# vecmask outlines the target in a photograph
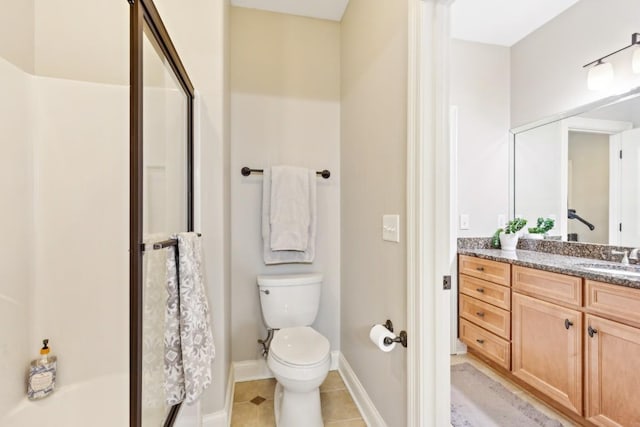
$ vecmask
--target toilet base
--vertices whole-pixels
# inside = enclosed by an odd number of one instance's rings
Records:
[[[276,386],[274,398],[274,410],[276,425],[278,427],[299,427],[303,425],[306,427],[324,427],[322,416],[319,388],[306,392],[301,392],[285,391],[283,386],[278,382]]]

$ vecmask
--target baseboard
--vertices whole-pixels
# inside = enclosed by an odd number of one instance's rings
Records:
[[[274,377],[268,366],[267,367],[266,359],[259,359],[255,360],[249,360],[234,362],[232,364],[232,369],[234,372],[234,378],[235,382],[251,381],[270,378]]]
[[[230,425],[230,421],[231,417],[230,418],[225,410],[221,410],[214,413],[205,415],[203,418],[202,427],[227,427]]]
[[[204,415],[202,419],[202,427],[230,427],[231,423],[233,404],[233,399],[235,387],[235,371],[232,363],[230,369],[225,398],[225,405],[224,409],[210,414]]]
[[[339,365],[338,369],[354,401],[359,409],[364,420],[368,427],[387,427],[386,423],[378,411],[354,372],[344,356],[340,352],[339,357]]]
[[[236,362],[233,362],[232,367],[234,374],[235,382],[253,381],[263,379],[273,378],[274,376],[270,370],[265,359],[258,359],[256,360],[248,360]],[[331,359],[330,370],[339,370],[339,363],[340,351],[331,351]]]

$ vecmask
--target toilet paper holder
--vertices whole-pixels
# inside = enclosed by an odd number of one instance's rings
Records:
[[[407,348],[407,335],[406,331],[401,331],[396,338],[392,339],[388,337],[384,339],[384,345],[390,345],[395,342],[396,343],[400,343],[403,347]],[[391,332],[394,332],[393,324],[391,320],[387,319],[383,326]]]

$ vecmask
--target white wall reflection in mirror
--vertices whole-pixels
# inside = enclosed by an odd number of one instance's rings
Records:
[[[627,94],[581,108],[574,111],[585,111],[580,114],[563,114],[564,118],[557,120],[550,119],[544,124],[515,132],[513,157],[514,165],[513,202],[515,215],[525,217],[532,223],[539,217],[551,217],[556,219],[556,227],[548,234],[560,237],[564,240],[626,246],[640,246],[640,219],[638,208],[640,197],[640,98],[636,89]]]

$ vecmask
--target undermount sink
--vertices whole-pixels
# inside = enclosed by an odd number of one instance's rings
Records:
[[[576,264],[576,266],[590,271],[595,272],[609,274],[619,276],[627,276],[640,277],[640,266],[620,265],[603,264],[591,263],[585,263],[583,264]]]

